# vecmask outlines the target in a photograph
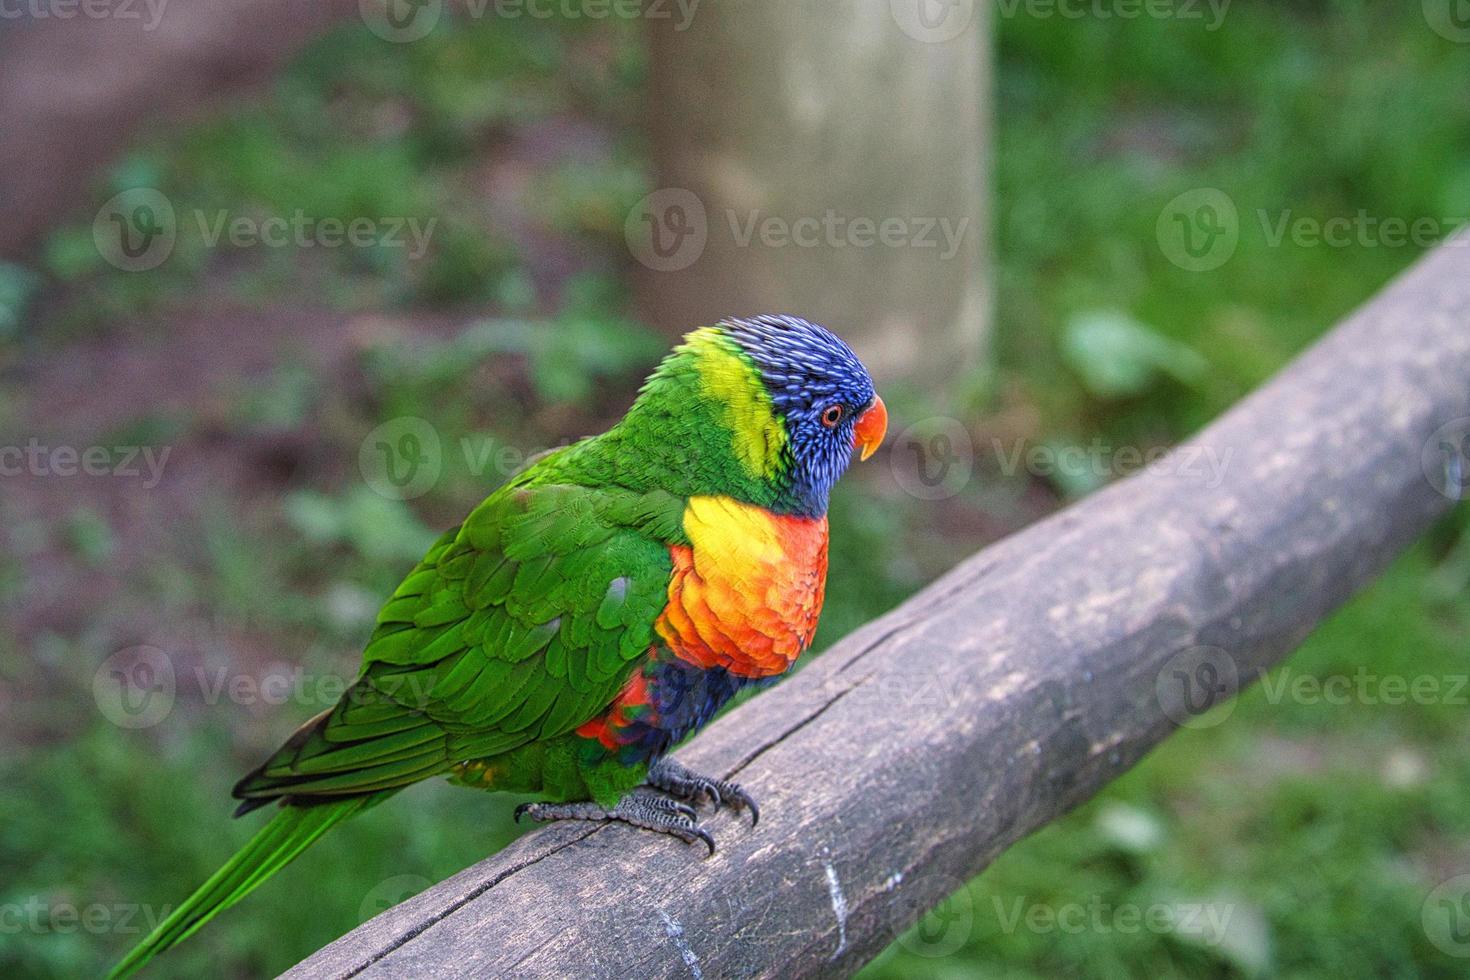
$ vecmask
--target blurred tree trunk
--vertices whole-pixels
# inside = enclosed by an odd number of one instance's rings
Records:
[[[673,333],[732,314],[785,311],[823,322],[851,341],[876,374],[933,384],[985,363],[991,293],[988,265],[989,24],[986,4],[966,0],[705,0],[685,19],[671,0],[669,17],[650,16],[651,62],[650,120],[658,187],[628,218],[628,245],[645,267],[639,270],[640,304],[655,322]]]

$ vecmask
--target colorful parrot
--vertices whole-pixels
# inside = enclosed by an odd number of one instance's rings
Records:
[[[829,492],[856,450],[866,460],[886,435],[887,413],[865,368],[845,343],[820,326],[791,316],[760,316],[693,330],[658,366],[623,419],[607,432],[554,451],[519,472],[437,541],[381,609],[356,681],[334,707],[305,723],[278,751],[236,785],[237,816],[278,801],[275,816],[231,860],[164,920],[110,975],[126,977],[252,891],[335,825],[423,779],[443,775],[459,785],[543,796],[517,810],[516,819],[619,821],[715,847],[690,804],[703,800],[759,814],[755,801],[738,785],[692,772],[666,755],[740,690],[784,675],[811,641],[823,602],[827,561]]]

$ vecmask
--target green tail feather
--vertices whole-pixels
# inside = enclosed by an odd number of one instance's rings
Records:
[[[307,806],[285,806],[234,856],[162,922],[109,973],[109,980],[119,980],[134,973],[154,957],[187,938],[221,912],[238,902],[291,861],[334,825],[394,794],[392,790],[338,801]]]

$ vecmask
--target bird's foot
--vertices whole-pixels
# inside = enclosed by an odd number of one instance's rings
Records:
[[[523,814],[539,822],[563,820],[616,821],[676,837],[688,843],[702,840],[711,856],[715,851],[715,843],[712,837],[697,824],[695,809],[683,803],[651,792],[635,790],[609,809],[592,802],[556,803],[529,803],[518,806],[513,817],[518,822]]]
[[[752,818],[752,826],[758,824],[760,813],[756,800],[738,784],[696,773],[669,757],[660,758],[650,767],[647,777],[648,784],[679,799],[697,802],[702,799],[708,799],[717,810],[724,804],[736,810],[749,810]]]

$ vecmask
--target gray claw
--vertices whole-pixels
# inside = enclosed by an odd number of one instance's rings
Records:
[[[647,777],[649,785],[681,799],[692,800],[707,798],[716,810],[727,804],[737,810],[748,809],[752,817],[752,827],[759,823],[760,810],[754,798],[737,783],[702,775],[691,770],[669,757],[664,757],[656,762],[650,769]]]
[[[610,810],[589,801],[569,803],[529,803],[518,806],[514,815],[516,822],[524,814],[539,822],[573,819],[593,821],[616,821],[676,837],[689,844],[699,839],[707,846],[709,855],[713,855],[716,848],[714,840],[696,821],[696,811],[687,804],[652,793],[635,791],[622,799]]]

